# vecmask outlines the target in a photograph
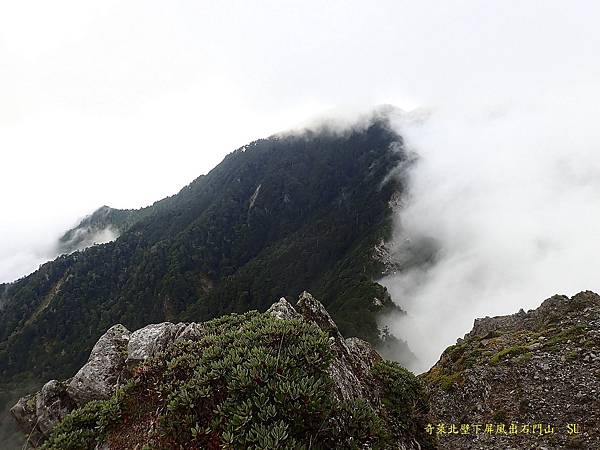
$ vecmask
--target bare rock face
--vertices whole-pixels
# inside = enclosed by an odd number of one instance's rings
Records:
[[[600,296],[591,292],[583,292],[571,298],[564,296],[554,296],[544,301],[539,308],[527,312],[521,311],[513,315],[475,320],[474,329],[455,345],[446,350],[436,365],[424,376],[430,394],[432,434],[437,435],[439,448],[445,450],[489,449],[493,450],[522,449],[600,449],[600,322]],[[469,425],[469,430],[463,434],[460,430],[463,425]],[[485,432],[487,425],[493,426],[493,432]],[[440,424],[444,426],[444,432],[437,428]],[[451,431],[453,423],[457,428]],[[475,426],[481,427],[477,433]]]
[[[108,399],[116,390],[125,365],[127,354],[127,346],[131,333],[122,325],[118,324],[110,328],[98,341],[93,348],[87,362],[72,379],[62,382],[52,380],[45,384],[40,392],[20,399],[11,411],[20,427],[28,437],[30,445],[37,445],[47,438],[52,429],[68,414],[76,408],[84,405],[90,401],[95,400]]]
[[[150,324],[143,328],[132,333],[127,346],[127,355],[126,364],[131,368],[152,357],[161,352],[165,351],[170,344],[182,340],[194,340],[199,338],[204,332],[204,328],[202,324],[196,323],[181,323],[175,324],[167,322],[156,324]]]
[[[200,338],[204,333],[205,329],[203,323],[190,323],[188,324],[183,324],[179,329],[175,339],[176,342],[184,340],[196,340]]]
[[[335,323],[322,304],[318,301],[309,293],[305,291],[300,296],[295,308],[298,310],[305,320],[316,323],[323,331],[327,333],[336,340],[341,340],[343,339]]]
[[[41,432],[45,434],[50,432],[75,406],[73,399],[68,395],[66,385],[56,380],[51,380],[43,386],[36,398],[36,414],[39,420],[38,425]]]
[[[87,363],[81,368],[68,384],[67,391],[70,397],[80,406],[92,400],[107,399],[114,393],[127,356],[127,347],[131,333],[122,325],[118,324],[110,328],[98,341],[93,348]]]
[[[423,377],[429,394],[431,433],[437,437],[438,447],[443,450],[563,449],[567,448],[600,449],[600,337],[600,296],[590,292],[583,292],[573,297],[555,296],[543,302],[538,309],[507,316],[478,319],[470,333],[446,350],[436,365]],[[166,322],[147,326],[131,334],[123,325],[115,325],[102,336],[94,347],[87,362],[73,378],[64,382],[51,380],[37,393],[20,399],[11,411],[33,446],[39,445],[68,413],[92,400],[109,398],[136,365],[160,353],[176,341],[200,339],[206,329],[202,323],[176,324]],[[320,302],[305,291],[294,306],[285,299],[277,301],[267,312],[280,320],[301,320],[314,323],[328,335],[334,358],[328,370],[333,382],[333,393],[338,400],[363,400],[375,406],[381,400],[369,382],[371,368],[382,359],[371,345],[357,338],[344,339],[331,317]],[[399,443],[398,448],[420,449],[420,443]],[[485,431],[488,426],[493,426],[493,434]]]
[[[348,349],[353,360],[353,366],[355,371],[360,374],[366,373],[378,362],[382,360],[382,358],[372,345],[365,341],[355,337],[345,339],[345,342]]]

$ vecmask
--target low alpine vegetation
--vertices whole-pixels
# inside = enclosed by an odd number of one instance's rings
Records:
[[[130,381],[108,401],[93,402],[67,416],[44,445],[45,450],[93,449],[98,442],[106,442],[111,449],[145,448],[150,449],[195,448],[204,449],[329,449],[391,448],[399,439],[418,432],[414,416],[421,414],[426,407],[421,381],[395,363],[381,362],[372,367],[370,382],[381,397],[374,400],[339,401],[334,394],[334,385],[328,371],[333,358],[329,336],[313,323],[302,320],[281,320],[266,314],[251,312],[240,315],[233,314],[204,323],[205,331],[198,340],[177,342],[166,351],[132,370]]]

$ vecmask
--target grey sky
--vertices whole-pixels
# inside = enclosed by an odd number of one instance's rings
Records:
[[[434,115],[430,126],[404,130],[426,162],[413,176],[415,200],[406,216],[414,234],[442,233],[437,238],[458,258],[487,251],[497,256],[500,248],[485,238],[473,240],[464,228],[471,226],[474,236],[496,223],[490,203],[460,193],[481,191],[502,206],[503,217],[528,216],[534,203],[553,201],[551,185],[538,168],[556,168],[556,161],[566,161],[573,184],[561,169],[554,174],[568,194],[585,178],[595,180],[599,137],[595,131],[600,101],[600,45],[599,8],[594,1],[309,1],[128,1],[39,1],[1,2],[0,7],[0,208],[0,281],[8,281],[29,272],[52,254],[48,244],[79,217],[99,206],[138,207],[168,195],[217,164],[226,153],[252,140],[290,127],[328,110],[355,111],[386,102],[407,110],[422,106]],[[583,250],[597,211],[589,205],[598,199],[595,189],[585,182],[581,196],[565,194],[558,214],[591,217],[572,246]],[[474,298],[501,284],[486,281],[482,290],[460,287],[448,292],[469,297],[468,311],[439,338],[438,347],[467,326],[475,314],[487,311],[484,302],[473,307]],[[529,235],[519,227],[498,237],[497,242],[527,246],[553,228],[538,229],[536,224],[554,211],[541,208],[529,223]],[[465,275],[446,271],[443,265],[429,277],[435,281],[413,295],[431,307],[438,305],[447,280]],[[561,221],[561,236],[551,249],[570,245],[577,230]],[[544,274],[535,272],[536,280],[519,291],[541,299]],[[567,291],[588,283],[591,273],[579,271],[564,284]],[[510,307],[523,300],[515,284],[506,294]],[[481,273],[495,273],[492,265],[478,259],[470,262]],[[400,293],[415,288],[410,280],[393,280]],[[515,202],[503,194],[512,176]],[[560,264],[549,271],[560,289]],[[439,219],[425,222],[424,208]],[[499,176],[498,165],[513,175]],[[536,259],[520,259],[521,268]],[[459,209],[443,208],[458,201]],[[515,172],[514,157],[522,164]],[[582,264],[592,263],[588,253]],[[506,132],[517,138],[506,141]]]

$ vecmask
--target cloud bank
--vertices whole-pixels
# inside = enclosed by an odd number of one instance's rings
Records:
[[[523,90],[516,101],[500,106],[474,100],[468,105],[454,105],[414,117],[404,116],[396,120],[396,127],[405,138],[408,148],[420,155],[409,173],[409,190],[404,207],[398,210],[392,251],[404,265],[404,269],[381,280],[396,302],[409,313],[403,318],[387,321],[396,335],[405,339],[420,359],[417,370],[426,370],[437,360],[442,350],[471,329],[474,318],[511,313],[538,306],[545,298],[557,293],[572,295],[582,290],[600,290],[599,260],[600,254],[600,130],[596,122],[600,112],[600,97],[593,90],[562,88],[560,95],[530,96]]]

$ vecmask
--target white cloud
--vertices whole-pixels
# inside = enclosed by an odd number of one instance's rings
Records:
[[[426,126],[402,126],[409,141],[422,158],[413,174],[412,202],[402,218],[406,233],[434,238],[440,248],[439,262],[426,272],[388,280],[397,300],[405,306],[414,321],[396,324],[396,333],[407,338],[428,365],[444,346],[469,329],[474,317],[530,307],[552,293],[595,288],[594,257],[597,251],[598,133],[595,123],[600,92],[600,29],[596,24],[600,8],[595,2],[523,1],[378,1],[280,1],[160,2],[151,0],[126,2],[46,1],[4,2],[0,7],[0,234],[0,281],[10,280],[35,268],[47,255],[48,243],[97,206],[139,207],[174,192],[200,174],[208,171],[228,152],[256,138],[286,129],[328,108],[351,109],[388,102],[406,110],[420,105],[433,111]]]
[[[426,369],[437,360],[442,350],[471,329],[474,317],[514,313],[520,308],[535,308],[546,298],[558,293],[572,295],[585,289],[600,290],[596,261],[600,251],[600,140],[600,131],[595,122],[600,110],[600,95],[594,91],[563,88],[559,95],[529,96],[523,91],[511,105],[492,112],[486,102],[471,108],[457,107],[436,110],[423,122],[399,121],[398,126],[412,149],[419,153],[420,159],[410,173],[410,195],[405,208],[398,212],[395,251],[402,253],[409,242],[416,245],[424,239],[435,242],[438,251],[434,264],[417,266],[382,280],[398,303],[408,311],[408,316],[392,323],[392,330],[405,339],[421,359],[420,369]]]

